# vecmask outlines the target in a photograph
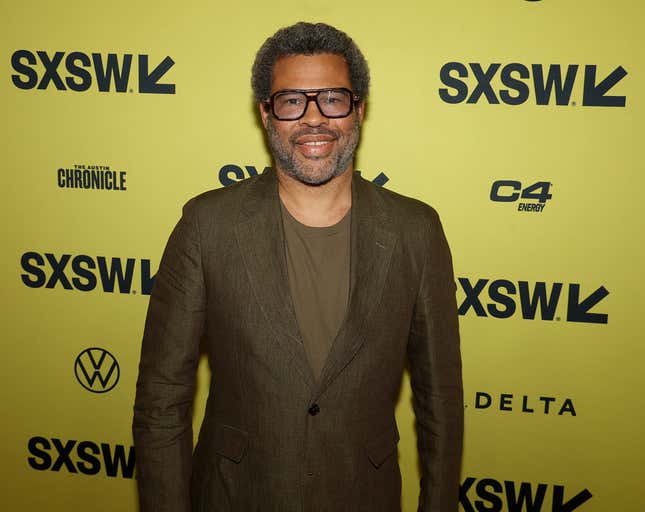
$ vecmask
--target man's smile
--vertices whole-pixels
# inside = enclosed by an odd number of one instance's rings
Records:
[[[318,140],[320,141],[316,141],[300,142],[299,144],[310,146],[319,146],[330,143],[330,141],[322,140]]]
[[[334,145],[337,139],[334,135],[323,133],[325,134],[308,134],[299,136],[295,138],[294,143],[301,154],[307,158],[323,158],[327,156],[333,151]]]

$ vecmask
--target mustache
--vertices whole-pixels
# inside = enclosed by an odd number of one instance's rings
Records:
[[[327,135],[335,138],[336,139],[340,138],[340,134],[338,131],[334,130],[324,127],[316,127],[314,128],[303,128],[295,132],[289,137],[289,142],[294,143],[299,138],[303,136],[310,135]]]

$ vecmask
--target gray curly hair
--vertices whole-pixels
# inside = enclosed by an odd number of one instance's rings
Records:
[[[251,83],[255,99],[258,103],[267,100],[271,93],[271,85],[274,64],[279,58],[292,55],[311,55],[329,53],[342,56],[348,65],[350,80],[353,92],[363,100],[368,96],[370,78],[368,64],[362,53],[353,40],[345,33],[325,23],[315,23],[299,22],[293,25],[280,29],[272,36],[267,39],[258,51],[252,69]]]

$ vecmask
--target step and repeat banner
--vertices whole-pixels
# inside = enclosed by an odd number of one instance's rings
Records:
[[[205,2],[51,2],[27,1],[4,4],[2,26],[3,181],[2,292],[3,347],[1,392],[4,412],[1,474],[4,510],[50,510],[137,511],[135,458],[130,429],[142,330],[151,288],[166,239],[190,196],[256,175],[271,165],[251,96],[250,69],[257,48],[280,27],[299,21],[324,21],[345,30],[356,40],[370,63],[373,81],[357,164],[364,176],[398,192],[424,200],[438,209],[454,254],[464,369],[466,431],[460,502],[460,511],[637,512],[645,499],[641,462],[645,449],[643,314],[644,221],[642,212],[645,63],[644,9],[638,0],[597,1],[549,0],[350,2]],[[409,383],[405,376],[397,411],[404,512],[415,512],[419,481]],[[194,420],[199,428],[210,372],[204,360],[200,366]]]

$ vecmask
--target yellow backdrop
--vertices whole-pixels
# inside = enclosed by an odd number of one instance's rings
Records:
[[[438,208],[452,247],[458,281],[466,403],[466,432],[460,508],[465,511],[641,511],[644,497],[640,459],[643,455],[643,337],[638,327],[644,306],[642,193],[645,183],[640,151],[645,130],[643,8],[640,1],[519,0],[443,2],[298,1],[186,2],[51,2],[27,0],[4,6],[1,36],[4,78],[0,83],[4,115],[2,157],[5,169],[1,266],[5,357],[1,361],[4,442],[0,477],[5,510],[137,510],[130,425],[142,329],[150,285],[168,235],[188,197],[263,170],[270,163],[250,98],[250,67],[256,50],[277,28],[300,20],[325,21],[348,31],[370,60],[373,83],[356,167],[396,191],[422,199]],[[398,407],[404,511],[415,511],[418,480],[412,410],[406,378]],[[203,410],[208,368],[201,364],[195,418],[198,426]]]

